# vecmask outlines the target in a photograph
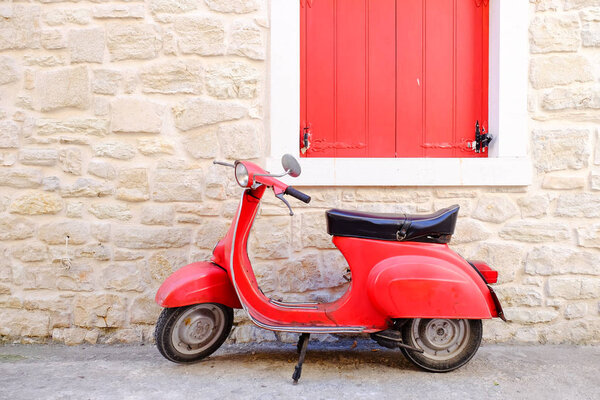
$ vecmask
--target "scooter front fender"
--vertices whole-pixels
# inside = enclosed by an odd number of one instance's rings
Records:
[[[197,262],[185,266],[181,268],[168,277],[160,287],[154,300],[162,307],[170,308],[202,303],[218,303],[233,308],[240,308],[242,307],[228,275],[225,270],[210,262]]]
[[[368,278],[368,291],[370,299],[379,310],[392,318],[413,318],[486,319],[498,316],[489,288],[480,277],[462,265],[456,265],[448,260],[420,255],[406,255],[385,259],[373,267]]]

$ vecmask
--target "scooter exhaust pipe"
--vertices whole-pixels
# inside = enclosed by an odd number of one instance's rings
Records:
[[[377,342],[381,346],[393,349],[396,348],[404,348],[420,353],[424,353],[424,350],[403,343],[402,339],[400,336],[400,332],[393,330],[388,330],[370,334],[371,338]]]

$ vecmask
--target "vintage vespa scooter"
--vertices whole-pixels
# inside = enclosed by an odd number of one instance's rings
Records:
[[[333,242],[347,260],[351,274],[351,284],[343,296],[331,303],[292,303],[277,301],[264,295],[257,283],[247,252],[247,241],[262,198],[268,188],[293,211],[284,196],[288,195],[306,203],[310,203],[311,197],[276,179],[285,175],[296,177],[300,174],[300,166],[294,156],[286,155],[281,159],[285,173],[278,175],[270,174],[255,164],[247,161],[237,161],[233,164],[214,162],[234,168],[236,181],[244,189],[236,216],[227,234],[215,247],[211,261],[196,262],[183,267],[171,275],[158,290],[155,301],[164,308],[156,324],[155,337],[158,348],[162,355],[173,362],[188,363],[207,357],[219,348],[229,335],[232,325],[234,308],[244,308],[253,322],[259,327],[274,331],[296,332],[301,334],[298,342],[299,360],[293,375],[294,383],[299,380],[310,333],[367,333],[382,346],[400,349],[411,362],[429,371],[444,372],[458,368],[470,360],[480,345],[482,334],[482,319],[497,317],[504,319],[501,306],[490,284],[497,282],[497,273],[484,263],[466,261],[448,247],[456,223],[459,206],[453,206],[429,215],[376,214],[337,210],[326,211],[328,233],[333,236]]]

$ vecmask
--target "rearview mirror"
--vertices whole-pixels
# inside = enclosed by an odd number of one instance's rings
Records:
[[[301,167],[299,163],[296,159],[295,157],[290,154],[285,154],[282,158],[282,165],[284,170],[288,172],[288,174],[292,177],[298,177],[301,173]]]

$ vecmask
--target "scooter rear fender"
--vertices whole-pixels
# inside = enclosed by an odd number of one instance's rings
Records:
[[[202,303],[218,303],[233,308],[242,308],[228,275],[225,270],[210,262],[197,262],[185,266],[181,268],[168,277],[160,287],[154,300],[162,307],[170,308]]]
[[[392,318],[449,318],[486,319],[498,316],[492,295],[489,288],[466,261],[461,266],[459,260],[454,261],[421,255],[406,255],[393,257],[383,260],[373,267],[368,278],[369,298],[379,310]]]

